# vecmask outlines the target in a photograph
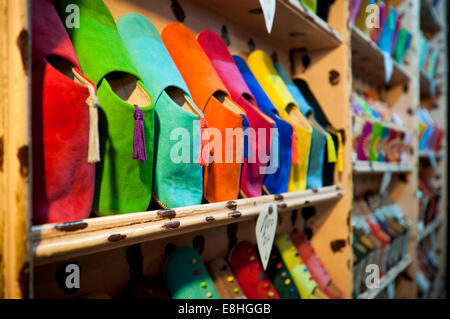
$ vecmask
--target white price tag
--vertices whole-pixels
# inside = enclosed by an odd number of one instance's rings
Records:
[[[389,84],[391,80],[393,73],[393,60],[388,52],[383,52],[384,62],[385,80],[385,84]]]
[[[259,0],[264,16],[267,29],[268,33],[270,34],[272,29],[276,8],[276,0]]]
[[[258,218],[256,225],[256,234],[257,244],[262,265],[265,271],[269,260],[276,232],[277,224],[277,220],[278,214],[276,205],[272,204],[266,204],[263,208]]]
[[[390,171],[386,171],[383,175],[383,176],[380,188],[380,194],[386,193],[385,192],[386,190],[389,185],[392,178],[392,172]]]

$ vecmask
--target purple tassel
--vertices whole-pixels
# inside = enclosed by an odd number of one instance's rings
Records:
[[[133,146],[133,159],[143,161],[143,162],[147,161],[147,156],[146,152],[145,139],[144,126],[143,121],[144,115],[143,111],[139,109],[138,105],[134,105],[136,109],[134,113],[135,123],[134,131]]]

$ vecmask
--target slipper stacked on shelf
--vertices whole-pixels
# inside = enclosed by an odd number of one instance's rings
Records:
[[[423,229],[437,218],[439,201],[440,201],[440,193],[431,186],[429,181],[422,176],[419,180],[419,206],[418,229],[419,231]]]
[[[351,99],[353,115],[353,143],[354,159],[361,161],[380,162],[408,162],[404,152],[408,145],[410,137],[398,116],[390,112],[389,107],[383,102],[378,99],[374,91],[369,91],[363,95],[353,91]]]
[[[419,49],[418,47],[419,53],[419,66],[421,71],[425,73],[428,78],[433,79],[435,78],[435,73],[439,66],[440,61],[439,60],[439,55],[437,50],[424,35],[422,32],[420,35]]]
[[[87,218],[90,214],[94,195],[95,163],[100,160],[98,134],[98,103],[96,93],[96,85],[83,74],[76,53],[65,28],[51,2],[47,0],[32,0],[32,25],[34,35],[32,39],[32,84],[32,119],[33,151],[32,155],[33,175],[33,220],[34,224],[65,222]]]
[[[352,220],[354,231],[353,249],[354,255],[354,297],[356,298],[368,288],[365,284],[367,273],[365,268],[369,265],[377,265],[381,276],[383,276],[407,256],[410,233],[410,225],[405,221],[404,216],[399,206],[393,202],[387,195],[372,194],[368,194],[363,197],[359,197],[355,200]]]
[[[387,1],[365,0],[352,0],[350,6],[350,22],[356,26],[365,36],[375,42],[382,51],[393,57],[396,62],[403,64],[407,51],[411,46],[412,38],[411,34],[403,25],[402,21],[403,17]],[[378,11],[380,16],[373,17],[373,16]],[[371,5],[376,5],[373,7],[368,7]],[[376,7],[377,11],[372,8]],[[373,23],[366,23],[370,21]]]
[[[418,298],[426,299],[427,298],[433,298],[434,291],[439,291],[440,286],[442,283],[437,282],[438,275],[440,270],[441,266],[437,257],[434,251],[436,247],[434,237],[430,240],[419,242],[418,249],[418,265],[416,274],[418,289],[419,291]]]
[[[435,122],[432,117],[430,113],[427,109],[423,108],[418,110],[419,122],[419,151],[426,151],[437,152],[441,150],[444,136],[444,130],[439,127]]]

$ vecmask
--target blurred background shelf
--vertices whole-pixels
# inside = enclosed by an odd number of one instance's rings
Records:
[[[355,26],[351,26],[352,65],[352,70],[355,75],[369,82],[378,87],[385,87],[385,77],[384,58],[382,50],[372,40],[368,38]],[[410,81],[410,77],[407,71],[393,59],[393,72],[391,80],[389,84],[391,86],[406,84]]]

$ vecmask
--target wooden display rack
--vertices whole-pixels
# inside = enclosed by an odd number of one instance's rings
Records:
[[[353,287],[353,263],[351,213],[354,190],[361,181],[358,172],[375,173],[391,170],[407,174],[407,184],[400,178],[393,179],[389,188],[392,198],[398,202],[414,227],[409,252],[411,263],[407,270],[414,281],[398,286],[398,297],[414,297],[417,229],[417,166],[418,161],[417,140],[413,140],[413,146],[408,167],[388,167],[366,170],[364,166],[352,164],[352,129],[350,95],[353,84],[379,88],[393,110],[401,116],[410,132],[416,129],[420,84],[417,52],[411,50],[406,67],[395,64],[393,80],[388,88],[383,86],[384,76],[380,51],[348,24],[349,16],[349,0],[336,0],[331,9],[329,23],[323,21],[292,0],[277,0],[277,9],[272,34],[267,33],[258,0],[222,1],[176,0],[183,11],[183,23],[196,33],[208,29],[228,36],[230,53],[247,56],[253,48],[265,50],[291,71],[291,76],[305,79],[335,127],[345,132],[344,171],[336,176],[336,185],[326,188],[175,209],[87,219],[75,223],[31,226],[30,183],[31,170],[30,101],[30,21],[29,0],[0,0],[0,80],[0,171],[0,298],[74,298],[90,292],[101,291],[117,297],[129,280],[129,266],[125,255],[131,245],[137,245],[142,253],[144,274],[160,276],[163,269],[166,245],[171,244],[178,246],[189,245],[199,238],[203,238],[202,257],[206,262],[218,256],[226,257],[233,242],[243,240],[255,241],[255,219],[264,204],[271,203],[277,205],[279,212],[278,231],[306,230],[312,237],[311,242],[336,285],[350,299]],[[167,23],[179,21],[172,8],[172,1],[146,0],[104,0],[115,19],[128,12],[138,12],[148,17],[160,31]],[[54,277],[62,265],[69,262],[78,263],[83,269],[80,290],[73,296],[66,296]],[[418,38],[420,4],[414,0],[396,1],[405,14],[409,30]],[[440,109],[446,109],[446,91],[442,91]],[[373,75],[360,66],[377,69]],[[305,207],[314,213],[302,214]],[[407,268],[406,261],[400,265]]]

